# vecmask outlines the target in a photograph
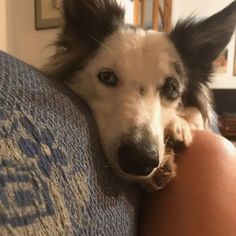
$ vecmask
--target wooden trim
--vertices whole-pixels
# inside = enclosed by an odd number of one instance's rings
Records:
[[[159,5],[159,0],[153,0],[153,11],[152,15],[153,13],[152,17],[153,23],[153,28],[154,30],[158,30],[158,22],[159,24],[158,19],[158,14],[159,10],[158,12],[159,7],[160,3]]]
[[[164,31],[166,32],[170,32],[171,28],[171,24],[172,8],[172,0],[165,0],[164,3],[165,1],[164,8],[164,21],[163,19],[164,25]]]
[[[145,18],[146,4],[146,0],[141,0],[141,26],[144,27]]]
[[[134,25],[137,26],[139,25],[139,20],[140,8],[140,4],[139,0],[134,0]]]
[[[159,0],[153,0],[152,11],[152,16],[153,30],[159,30],[159,24],[160,18],[163,25],[163,31],[168,32],[170,32],[171,28],[172,5],[172,0],[164,0],[164,5],[162,9],[162,7]],[[134,0],[134,25],[137,26],[141,25],[141,27],[144,27],[145,19],[146,3],[148,2],[145,0]]]
[[[164,22],[164,14],[163,10],[159,4],[159,7],[158,12],[161,18],[161,21]]]

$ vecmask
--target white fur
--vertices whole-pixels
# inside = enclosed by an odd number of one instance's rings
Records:
[[[110,163],[117,172],[129,179],[136,179],[139,177],[128,175],[121,171],[118,164],[117,150],[121,136],[126,133],[129,128],[133,126],[146,126],[156,140],[159,147],[159,155],[160,163],[164,162],[164,130],[177,116],[176,112],[179,101],[171,102],[160,98],[159,90],[163,84],[166,77],[171,76],[178,76],[172,66],[174,62],[179,59],[174,47],[164,34],[149,32],[140,29],[136,32],[130,31],[119,31],[114,33],[103,42],[97,54],[89,63],[84,70],[77,73],[69,83],[69,87],[83,98],[90,107],[94,114],[99,129],[102,145],[106,155]],[[97,75],[98,71],[105,68],[108,68],[113,70],[119,79],[118,87],[112,88],[107,87],[98,80]],[[145,94],[143,97],[139,92],[140,87],[145,88]]]

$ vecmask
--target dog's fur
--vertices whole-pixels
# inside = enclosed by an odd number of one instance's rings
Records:
[[[213,61],[217,58],[229,41],[233,33],[236,21],[236,0],[220,12],[206,19],[198,20],[193,17],[179,22],[169,34],[159,33],[125,25],[123,8],[117,4],[115,0],[63,0],[64,26],[57,40],[55,53],[44,70],[50,77],[63,81],[88,104],[94,114],[99,130],[102,147],[108,160],[115,172],[124,178],[130,180],[138,181],[154,190],[162,188],[175,174],[173,159],[174,153],[169,140],[182,142],[186,145],[190,144],[192,139],[191,128],[204,129],[210,124],[211,98],[209,84]]]

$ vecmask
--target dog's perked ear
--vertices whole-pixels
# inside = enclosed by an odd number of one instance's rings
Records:
[[[179,22],[172,31],[169,36],[171,40],[174,44],[181,57],[186,68],[187,75],[189,79],[189,83],[187,90],[183,99],[186,106],[196,106],[202,113],[204,118],[208,120],[208,113],[207,108],[210,101],[208,93],[207,95],[209,78],[213,67],[213,62],[227,45],[234,31],[236,23],[236,1],[233,1],[232,3],[221,11],[206,19],[198,21],[193,17]]]
[[[64,21],[64,25],[63,34],[70,37],[70,41],[66,42],[66,36],[64,39],[65,43],[71,44],[69,43],[81,44],[85,47],[88,47],[93,49],[98,46],[98,42],[102,42],[105,38],[118,29],[119,29],[120,25],[124,24],[124,10],[117,4],[116,0],[64,0],[63,3]],[[71,40],[74,39],[74,42]]]
[[[118,4],[116,0],[62,0],[62,11],[64,22],[62,30],[58,36],[56,43],[55,41],[56,51],[50,63],[45,69],[46,73],[53,78],[64,80],[71,76],[71,72],[80,68],[73,68],[76,67],[83,67],[86,62],[91,58],[102,43],[103,40],[124,25],[124,9]]]

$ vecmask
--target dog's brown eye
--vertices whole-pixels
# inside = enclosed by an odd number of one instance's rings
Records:
[[[164,97],[169,100],[173,100],[177,99],[180,95],[180,90],[178,81],[173,77],[168,77],[165,82],[164,86],[162,87],[160,92],[162,97]]]
[[[97,75],[98,78],[100,82],[107,86],[111,87],[115,87],[117,85],[118,81],[118,80],[114,72],[110,70],[102,70],[104,71],[100,71]]]

